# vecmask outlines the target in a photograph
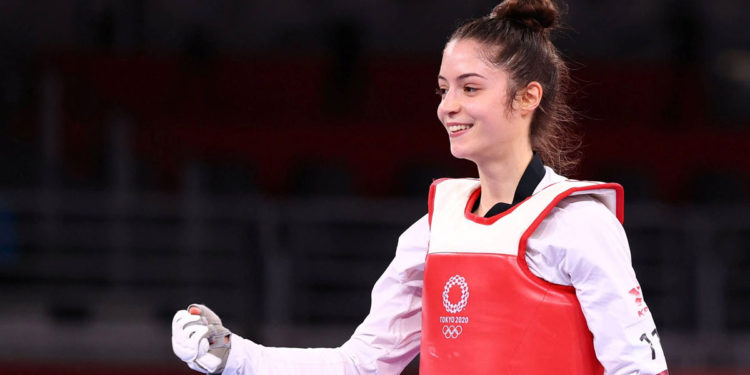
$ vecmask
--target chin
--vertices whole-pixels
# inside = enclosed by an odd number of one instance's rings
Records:
[[[451,147],[451,152],[452,156],[458,159],[461,159],[472,160],[470,153],[466,149],[452,144]]]

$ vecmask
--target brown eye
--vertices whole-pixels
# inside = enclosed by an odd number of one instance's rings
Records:
[[[478,89],[470,86],[465,86],[464,89],[465,92],[468,93],[474,93],[478,91]]]
[[[435,94],[442,97],[443,96],[445,95],[447,90],[443,88],[439,88],[439,87],[435,89]]]

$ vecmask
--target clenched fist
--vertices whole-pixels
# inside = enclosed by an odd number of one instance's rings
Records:
[[[230,336],[231,332],[223,326],[219,317],[206,306],[198,304],[192,304],[185,310],[180,310],[174,316],[172,324],[172,345],[174,353],[192,369],[206,374],[220,374],[224,369],[231,346]]]

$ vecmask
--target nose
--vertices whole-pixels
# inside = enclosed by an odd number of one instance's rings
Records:
[[[453,93],[453,90],[448,90],[443,97],[437,109],[437,114],[440,119],[454,115],[460,111],[460,103],[458,99]]]

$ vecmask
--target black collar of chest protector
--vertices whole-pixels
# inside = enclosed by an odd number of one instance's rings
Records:
[[[488,218],[502,213],[532,195],[534,191],[545,175],[545,169],[543,164],[538,155],[535,152],[532,159],[523,174],[521,178],[514,194],[513,202],[510,204],[503,202],[496,203],[483,217]],[[480,195],[476,200],[472,209],[472,211],[476,211],[478,209],[481,196],[481,192]]]

